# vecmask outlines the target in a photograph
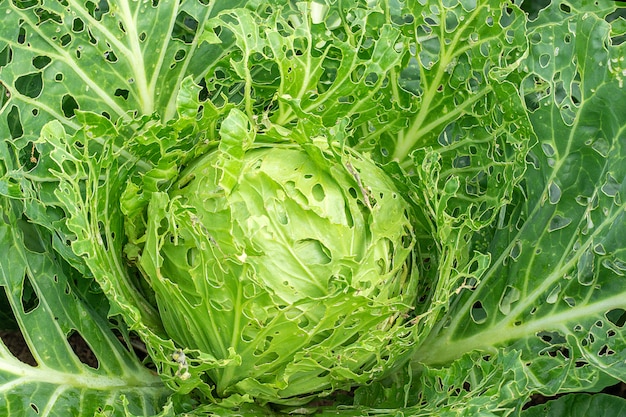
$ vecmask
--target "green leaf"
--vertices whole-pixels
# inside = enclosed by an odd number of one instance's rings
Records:
[[[111,329],[111,324],[94,309],[96,297],[92,297],[90,306],[79,293],[75,275],[53,256],[49,242],[42,238],[35,226],[17,220],[11,212],[12,206],[7,200],[1,199],[4,221],[0,226],[0,249],[3,254],[0,264],[0,287],[32,357],[30,363],[23,362],[25,356],[16,357],[4,343],[0,343],[0,411],[3,415],[22,416],[48,415],[53,416],[90,416],[106,407],[110,412],[117,413],[122,410],[120,398],[124,397],[133,405],[129,408],[138,415],[149,416],[158,411],[169,392],[159,378],[147,370],[131,349],[129,338],[119,339]],[[77,337],[85,341],[97,364],[88,365],[82,362],[70,345],[72,339]]]
[[[591,415],[599,417],[611,417],[621,415],[626,413],[626,399],[606,394],[597,394],[593,395],[587,394],[570,394],[548,402],[544,404],[531,407],[521,413],[521,417],[561,417],[565,416],[572,417],[582,417]]]
[[[248,118],[243,112],[233,109],[222,123],[220,130],[221,139],[219,143],[219,156],[217,164],[223,175],[219,180],[219,185],[229,194],[235,186],[239,183],[243,164],[244,153],[248,150],[254,141],[255,133],[250,128],[250,123]]]
[[[386,149],[395,159],[403,160],[414,149],[438,144],[445,146],[457,141],[465,130],[476,125],[501,134],[512,133],[507,123],[524,112],[519,110],[510,112],[508,106],[500,108],[496,98],[506,97],[497,92],[498,85],[516,68],[525,51],[525,18],[518,8],[507,6],[500,2],[480,2],[446,1],[430,5],[419,2],[408,2],[404,9],[397,11],[396,19],[406,19],[408,12],[412,18],[402,27],[407,33],[408,51],[396,76],[398,89],[394,91],[395,99],[402,107],[413,110],[402,115],[407,118],[405,128],[400,132],[396,143],[385,143]],[[522,131],[517,134],[519,141],[530,133]],[[449,131],[455,126],[459,133]],[[507,98],[512,102],[514,95]],[[483,141],[477,140],[476,147]]]
[[[0,344],[0,381],[7,389],[0,398],[0,412],[68,414],[74,398],[82,402],[88,416],[260,415],[275,412],[328,415],[499,416],[517,414],[531,394],[597,390],[625,377],[626,253],[624,248],[626,175],[624,67],[626,23],[615,1],[562,0],[540,3],[462,0],[350,1],[106,1],[0,1],[0,202],[3,212],[0,237],[2,285],[7,299],[0,299],[1,314],[20,329],[40,366],[25,365]],[[192,280],[177,286],[159,274],[164,261],[156,250],[170,239],[191,238],[175,233],[184,219],[202,246],[217,247],[173,190],[187,186],[193,177],[178,177],[196,158],[218,148],[222,153],[222,186],[228,193],[238,188],[243,154],[251,146],[269,147],[276,144],[307,149],[306,160],[321,168],[337,162],[350,172],[357,153],[379,162],[405,198],[425,214],[413,224],[418,244],[413,260],[420,275],[410,331],[385,347],[391,375],[375,367],[350,368],[329,352],[351,329],[334,324],[338,314],[354,318],[365,337],[350,361],[366,360],[393,336],[368,329],[381,310],[357,309],[343,292],[333,299],[336,309],[319,321],[290,316],[293,305],[274,316],[283,334],[237,339],[233,330],[243,315],[253,330],[269,313],[252,289],[230,279],[228,290],[247,299],[245,306],[215,321],[214,335],[194,331],[181,345],[221,343],[216,349],[179,349],[164,329],[194,329],[209,309],[198,306]],[[112,334],[140,334],[163,382],[176,392],[166,403],[167,391]],[[232,250],[234,232],[212,217],[233,265],[218,262],[190,272],[219,282],[224,267],[241,268],[243,253]],[[338,391],[308,405],[310,381],[319,377],[319,363],[328,367],[336,388],[360,384],[350,395]],[[217,379],[243,363],[249,370],[266,369],[265,379],[236,378],[240,392],[223,399]],[[100,360],[98,370],[79,362],[66,341],[72,332],[81,336]],[[255,182],[255,197],[236,202],[263,214],[278,210],[279,198],[263,199],[266,181]],[[164,286],[174,309],[182,304],[180,320],[157,313],[153,284]],[[315,325],[327,331],[321,349],[293,355],[286,350],[312,335]],[[266,408],[253,403],[273,398],[292,377],[291,406]],[[310,241],[291,246],[318,262],[327,260],[328,250]],[[301,362],[273,373],[273,352]],[[554,402],[556,411],[564,404],[582,410],[588,399],[579,395]],[[206,284],[211,312],[231,308]],[[364,211],[369,190],[358,185],[365,172],[351,172]],[[384,233],[400,216],[389,216],[374,226]],[[341,235],[337,227],[325,227],[323,237]],[[249,344],[246,355],[235,352],[234,345]],[[131,330],[106,320],[124,318]],[[416,353],[411,363],[400,367],[412,348]],[[186,267],[188,252],[173,260]],[[271,252],[271,262],[279,262],[282,251]],[[305,196],[320,196],[320,189],[309,188]],[[245,215],[240,227],[259,219]],[[137,265],[151,272],[142,280]],[[146,212],[159,215],[146,223]],[[293,221],[302,230],[308,223]]]
[[[624,283],[626,254],[621,237],[626,231],[626,205],[622,198],[626,189],[626,171],[624,143],[626,100],[620,78],[611,75],[621,73],[621,68],[609,68],[612,56],[622,56],[625,46],[608,46],[609,25],[592,14],[568,15],[564,18],[569,24],[553,19],[551,27],[537,26],[537,33],[555,33],[553,50],[567,51],[571,55],[565,57],[571,77],[564,71],[538,82],[539,69],[527,76],[536,83],[548,83],[530,117],[540,144],[527,155],[529,168],[516,199],[503,214],[489,245],[493,264],[483,273],[476,276],[477,288],[463,292],[428,340],[417,350],[416,361],[428,364],[445,363],[473,349],[492,351],[493,347],[507,345],[522,352],[532,389],[550,395],[565,391],[591,389],[612,382],[606,375],[622,380],[626,379],[626,368],[621,358],[626,346],[623,322],[626,293]],[[532,53],[525,64],[529,68],[541,68],[543,54]],[[574,79],[580,86],[564,94],[561,84],[572,86]]]
[[[209,75],[213,85],[207,86],[210,92],[219,92],[224,86],[224,81],[242,87],[228,91],[232,101],[243,100],[247,115],[252,118],[256,109],[265,109],[270,122],[283,126],[301,122],[297,119],[314,118],[324,126],[331,126],[343,117],[349,117],[355,126],[366,124],[390,105],[383,103],[382,88],[387,81],[386,73],[401,60],[399,32],[393,25],[385,24],[383,10],[378,7],[365,6],[365,2],[356,2],[344,8],[335,4],[326,9],[326,19],[317,16],[319,4],[301,2],[293,6],[277,4],[266,12],[255,13],[242,9],[228,10],[207,22],[206,42],[215,42],[214,33],[219,30],[221,39],[228,40],[232,38],[233,46],[230,56]],[[335,19],[346,19],[349,26],[338,25]]]
[[[199,45],[202,24],[211,14],[219,9],[196,0],[177,2],[162,2],[158,5],[147,2],[121,0],[65,5],[56,1],[34,4],[5,1],[0,4],[0,26],[7,29],[0,32],[0,57],[2,101],[0,117],[0,131],[2,136],[24,143],[37,137],[42,125],[51,120],[58,120],[72,131],[80,126],[74,116],[75,110],[92,111],[115,119],[122,118],[128,120],[135,114],[158,114],[166,120],[175,117],[177,96],[184,78],[191,75],[198,80],[210,68],[205,64],[211,53]]]

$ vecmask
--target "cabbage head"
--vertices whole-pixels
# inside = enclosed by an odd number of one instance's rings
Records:
[[[411,344],[410,319],[418,281],[414,260],[415,233],[411,205],[402,197],[387,174],[370,159],[345,150],[340,152],[321,145],[245,143],[240,140],[223,138],[219,147],[197,159],[184,170],[165,198],[155,199],[148,208],[147,230],[139,267],[152,287],[167,335],[182,349],[191,349],[220,363],[206,370],[218,396],[248,394],[262,401],[287,404],[296,403],[311,394],[322,394],[379,377],[399,362]]]

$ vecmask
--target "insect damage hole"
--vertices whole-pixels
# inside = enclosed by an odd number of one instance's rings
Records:
[[[40,70],[44,68],[49,64],[50,64],[52,60],[50,57],[43,55],[39,55],[32,58],[32,64],[35,68]]]
[[[21,94],[27,97],[34,99],[38,97],[41,93],[43,89],[43,80],[41,72],[33,72],[35,73],[26,74],[19,77],[15,80],[15,89]]]
[[[63,113],[65,117],[70,118],[74,117],[76,109],[79,109],[79,105],[73,96],[67,94],[62,97],[61,104],[61,108]]]
[[[123,89],[117,88],[114,93],[114,96],[123,98],[124,100],[128,100],[129,94],[129,90],[127,89]]]
[[[5,291],[0,291],[0,320],[2,320],[3,328],[0,332],[0,340],[13,356],[23,363],[33,366],[39,366],[27,343],[24,336],[19,328],[9,300]]]
[[[9,112],[7,116],[7,123],[10,135],[12,139],[17,139],[23,136],[24,132],[23,127],[21,120],[19,109],[14,104]]]
[[[618,308],[611,310],[605,314],[606,318],[614,325],[618,327],[623,328],[626,323],[626,310],[621,308]]]
[[[21,298],[22,309],[26,315],[36,309],[39,305],[39,298],[33,286],[29,276],[25,275],[23,282]]]
[[[480,324],[486,322],[488,316],[487,312],[483,306],[481,301],[476,301],[472,306],[471,310],[470,311],[470,315],[472,319],[475,323]]]
[[[99,362],[95,354],[85,339],[81,335],[80,333],[74,330],[67,337],[67,341],[69,345],[74,353],[82,363],[94,369],[99,369]]]

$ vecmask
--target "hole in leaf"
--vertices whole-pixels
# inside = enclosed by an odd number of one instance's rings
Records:
[[[17,42],[20,44],[24,44],[26,39],[26,32],[24,28],[22,27],[21,27],[18,34]]]
[[[71,35],[67,34],[64,34],[60,39],[61,46],[65,47],[66,46],[72,41],[72,39]]]
[[[550,304],[554,304],[558,301],[559,293],[560,295],[561,288],[560,284],[557,284],[546,297],[546,303]]]
[[[551,143],[547,142],[543,142],[541,145],[541,149],[542,149],[544,154],[548,157],[554,156],[556,153]]]
[[[520,291],[516,288],[509,285],[506,288],[503,294],[499,304],[499,308],[502,313],[506,315],[510,313],[513,304],[520,300]]]
[[[128,99],[129,94],[129,90],[125,89],[121,89],[119,88],[115,90],[114,96],[121,97],[126,100]]]
[[[99,368],[99,362],[95,354],[89,345],[81,335],[77,331],[73,331],[68,335],[67,340],[69,344],[73,351],[83,364],[95,369]]]
[[[78,103],[76,101],[73,96],[67,94],[65,95],[64,95],[61,102],[61,106],[63,113],[65,117],[70,118],[74,116],[76,111],[79,107]]]
[[[572,220],[571,218],[565,217],[562,216],[557,214],[551,220],[548,226],[548,232],[551,232],[562,229],[571,224]]]
[[[578,282],[582,285],[587,286],[591,285],[594,281],[595,273],[595,259],[594,254],[590,249],[582,253],[577,263],[577,276]]]
[[[368,86],[374,86],[378,83],[379,79],[379,75],[378,74],[374,72],[369,72],[364,79],[365,84]]]
[[[7,116],[7,122],[10,134],[13,140],[22,137],[24,133],[22,125],[19,110],[14,104],[9,112]]]
[[[38,4],[38,0],[17,0],[13,2],[15,6],[19,9],[25,10],[34,6]]]
[[[12,355],[23,363],[33,366],[37,366],[38,364],[29,348],[27,343],[22,333],[17,328],[13,329],[0,331],[0,339]],[[4,300],[1,305],[4,307],[4,303],[7,303],[7,308],[2,308],[2,317],[9,312],[11,321],[3,321],[3,327],[4,327],[11,322],[15,323],[15,317],[12,315],[10,306],[8,306],[8,301],[3,291],[2,295]]]
[[[187,250],[186,257],[187,264],[191,267],[195,265],[197,259],[199,254],[198,249],[194,247],[192,247]]]
[[[557,204],[559,201],[561,197],[561,190],[559,186],[556,182],[552,181],[549,185],[548,190],[548,195],[550,204]]]
[[[62,17],[58,14],[49,10],[42,8],[37,8],[34,13],[38,16],[39,20],[38,24],[40,25],[45,22],[50,20],[60,24],[64,23]]]
[[[29,276],[25,275],[23,282],[21,297],[21,302],[23,311],[27,314],[31,312],[37,308],[39,304],[39,299],[33,286]]]
[[[308,317],[305,316],[307,315],[302,315],[298,317],[297,322],[298,327],[302,329],[307,329],[311,324],[311,322]]]
[[[617,308],[612,310],[611,310],[605,314],[606,318],[613,324],[621,328],[626,324],[626,310],[621,308]]]
[[[33,58],[32,61],[33,66],[37,69],[42,69],[46,67],[52,60],[50,57],[44,55],[40,55]]]
[[[8,46],[5,47],[5,48],[0,51],[0,68],[4,67],[5,66],[12,61],[12,49]]]
[[[254,351],[255,356],[259,356],[259,359],[256,361],[255,366],[258,366],[266,364],[270,364],[274,362],[279,359],[279,355],[275,352],[271,351],[271,352],[264,353],[259,351]]]
[[[40,95],[43,88],[43,81],[41,72],[37,72],[20,76],[15,82],[15,87],[17,91],[21,94],[31,98],[36,98]]]
[[[345,204],[347,205],[344,205],[345,218],[347,226],[351,228],[354,226],[354,219],[351,211],[349,205]]]
[[[91,31],[91,30],[88,29],[87,31],[89,39],[89,43],[93,45],[95,45],[99,42],[98,41],[94,36]]]
[[[406,226],[402,229],[404,229],[404,234],[403,234],[401,239],[402,247],[406,249],[409,249],[412,245],[413,244],[413,240],[412,233],[408,230]],[[405,211],[405,217],[408,217],[406,213]],[[392,246],[393,248],[393,243]]]
[[[609,346],[605,344],[602,347],[598,353],[598,356],[610,356],[615,354],[615,351],[610,348],[609,347]]]
[[[466,155],[461,155],[463,156],[456,156],[453,162],[453,167],[456,168],[463,168],[467,167],[471,165],[471,160],[470,156]]]
[[[509,256],[514,260],[517,260],[522,253],[522,249],[523,249],[522,243],[518,240],[517,240],[514,245],[511,249]]]
[[[279,201],[275,201],[274,207],[276,219],[280,224],[285,225],[289,223],[289,216],[287,212],[280,202]]]
[[[216,311],[232,311],[234,307],[232,300],[225,298],[220,299],[210,299],[209,303],[212,309]],[[194,293],[185,292],[184,294],[186,299],[190,304],[195,306],[199,305],[203,302],[198,295]]]
[[[5,104],[7,103],[11,96],[10,92],[2,82],[0,82],[0,113],[2,113],[4,109]]]
[[[192,43],[196,33],[198,25],[198,21],[194,17],[183,11],[178,14],[176,19],[175,26],[172,33],[172,38],[180,40],[188,44]]]
[[[108,1],[96,1],[98,2],[90,1],[86,1],[85,5],[90,15],[97,20],[101,20],[103,14],[109,13],[109,6]]]
[[[174,60],[178,62],[183,60],[184,59],[186,55],[186,51],[183,49],[178,49],[174,57]]]
[[[480,301],[476,301],[473,305],[470,312],[471,317],[474,322],[478,324],[484,323],[487,319],[488,315],[481,302]]]
[[[259,329],[251,323],[250,323],[245,327],[244,327],[242,331],[241,336],[242,341],[246,342],[247,343],[251,342],[255,339],[259,332]]]
[[[3,331],[18,331],[19,333],[19,328],[11,306],[11,304],[6,294],[6,287],[0,287],[0,325]],[[9,346],[4,339],[3,333],[0,332],[0,336],[7,346]]]
[[[77,33],[82,32],[84,29],[84,24],[83,20],[79,18],[75,18],[72,23],[72,31],[73,31]]]
[[[117,62],[118,60],[117,56],[116,55],[112,50],[109,50],[104,52],[104,56],[107,61],[112,62]]]
[[[16,224],[23,235],[23,246],[29,251],[36,253],[46,253],[47,250],[42,242],[37,230],[32,223],[23,218],[17,220]],[[23,148],[26,159],[34,158],[40,156],[31,142],[29,145]],[[24,158],[20,155],[20,161]]]

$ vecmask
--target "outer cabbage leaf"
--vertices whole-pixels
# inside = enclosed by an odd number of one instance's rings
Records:
[[[522,413],[522,417],[558,417],[563,416],[580,417],[592,414],[599,417],[610,417],[620,415],[626,413],[626,399],[606,394],[598,394],[594,395],[586,394],[571,394],[563,396],[558,399],[550,401],[545,404],[532,407],[526,410]]]
[[[624,287],[625,256],[623,241],[626,207],[622,197],[626,191],[624,105],[621,62],[615,58],[624,55],[624,46],[609,44],[609,25],[602,18],[590,13],[557,13],[555,5],[544,13],[558,14],[562,20],[551,18],[548,28],[544,22],[528,34],[530,40],[550,34],[553,44],[533,43],[533,49],[525,64],[530,72],[528,80],[540,88],[528,92],[528,100],[537,100],[530,116],[540,144],[527,156],[529,167],[516,202],[507,209],[493,235],[486,237],[493,263],[485,272],[477,277],[478,286],[470,291],[464,291],[416,354],[416,363],[443,364],[473,349],[492,351],[495,346],[504,346],[521,351],[531,390],[551,395],[559,392],[590,389],[614,381],[610,377],[626,380],[623,354],[626,344],[624,333],[625,298]]]
[[[0,34],[0,90],[3,94],[0,109],[0,133],[3,138],[12,138],[18,148],[37,138],[43,125],[50,120],[60,121],[70,132],[81,125],[74,117],[76,110],[93,111],[115,120],[119,118],[130,120],[132,116],[157,113],[166,120],[176,117],[176,99],[184,77],[193,76],[198,81],[211,67],[205,63],[214,60],[213,52],[219,55],[220,50],[208,51],[206,47],[199,47],[201,23],[225,5],[206,4],[196,0],[178,2],[168,1],[152,2],[122,1],[78,2],[0,1],[0,26],[4,28]],[[228,5],[235,8],[240,3],[230,1]]]
[[[3,307],[10,308],[12,318],[24,339],[31,356],[30,362],[22,353],[19,360],[4,343],[0,343],[0,414],[15,416],[93,416],[97,411],[107,410],[107,416],[122,413],[124,400],[129,404],[127,409],[141,416],[151,416],[158,411],[169,393],[159,378],[146,368],[133,352],[125,326],[118,327],[122,332],[114,333],[101,310],[108,305],[101,294],[90,294],[94,289],[84,288],[84,278],[80,277],[77,283],[74,272],[53,256],[50,243],[35,226],[16,218],[13,204],[3,197],[1,201],[4,221],[0,225],[0,249],[3,255],[0,261],[0,286],[3,291]],[[94,367],[82,362],[69,343],[77,337],[86,342],[98,366]],[[11,323],[3,322],[4,327]]]

